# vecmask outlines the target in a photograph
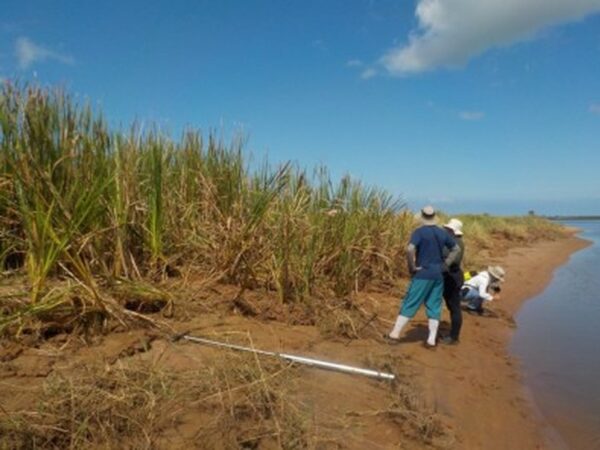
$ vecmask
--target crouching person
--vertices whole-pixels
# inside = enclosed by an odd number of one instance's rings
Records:
[[[504,281],[505,277],[505,272],[503,268],[499,266],[491,266],[486,270],[481,272],[471,278],[464,283],[461,292],[462,301],[467,302],[467,310],[476,312],[481,315],[484,311],[483,306],[484,301],[492,301],[499,298],[500,286]]]
[[[408,290],[402,302],[401,307],[393,328],[387,337],[391,340],[398,341],[403,328],[415,314],[421,305],[425,304],[428,319],[429,335],[425,345],[429,347],[435,347],[441,311],[443,288],[443,274],[444,264],[449,267],[460,252],[460,248],[448,233],[436,225],[435,210],[430,206],[426,206],[421,211],[421,218],[423,225],[413,232],[407,248],[407,259],[409,271],[412,277]],[[450,250],[444,261],[444,247]]]

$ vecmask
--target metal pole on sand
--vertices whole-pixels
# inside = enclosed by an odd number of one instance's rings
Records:
[[[381,379],[391,380],[395,379],[395,375],[388,373],[342,364],[310,358],[302,356],[276,352],[268,351],[232,344],[216,341],[200,337],[191,336],[186,333],[182,333],[173,337],[173,341],[177,341],[181,339],[200,344],[248,352],[261,355],[275,357],[296,363],[313,367],[352,374],[356,374]]]

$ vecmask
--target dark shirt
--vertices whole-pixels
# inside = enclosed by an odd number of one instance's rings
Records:
[[[421,268],[414,275],[414,279],[439,280],[443,280],[442,274],[444,259],[444,248],[451,249],[456,245],[455,240],[445,230],[433,225],[422,226],[415,230],[411,236],[410,243],[414,245],[416,249],[416,266]]]

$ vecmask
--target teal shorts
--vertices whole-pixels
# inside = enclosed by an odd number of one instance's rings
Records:
[[[424,303],[425,305],[428,318],[440,320],[441,315],[441,311],[443,288],[443,280],[412,279],[407,292],[402,302],[400,310],[401,315],[409,318],[413,318],[420,306]]]

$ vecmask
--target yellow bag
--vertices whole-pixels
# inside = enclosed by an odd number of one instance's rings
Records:
[[[477,272],[475,271],[465,271],[464,274],[464,280],[465,282],[469,280],[473,277],[477,275]]]

